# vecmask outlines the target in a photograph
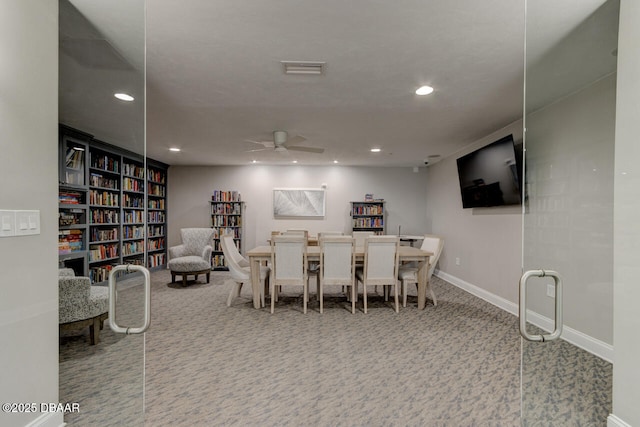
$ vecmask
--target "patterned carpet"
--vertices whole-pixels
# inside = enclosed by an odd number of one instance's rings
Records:
[[[228,308],[225,301],[232,286],[227,272],[213,272],[210,285],[202,279],[186,287],[171,283],[168,271],[152,273],[152,324],[145,337],[114,335],[106,325],[98,346],[88,346],[86,334],[60,338],[60,402],[80,402],[81,413],[64,415],[70,426],[144,425],[151,426],[517,426],[605,425],[610,406],[611,366],[566,343],[561,344],[562,364],[546,370],[546,381],[540,381],[536,370],[525,371],[526,390],[525,415],[536,422],[521,421],[520,386],[520,341],[515,317],[435,277],[432,282],[439,302],[436,308],[429,302],[425,311],[416,310],[416,298],[410,294],[409,305],[398,314],[380,298],[371,295],[368,315],[363,314],[360,300],[358,313],[351,315],[349,303],[334,293],[325,300],[325,313],[320,316],[317,299],[312,297],[307,315],[303,315],[300,289],[284,289],[285,296],[276,305],[275,314],[253,309],[249,288]],[[141,286],[132,286],[119,292],[118,321],[134,319],[125,306],[140,302]],[[554,383],[555,373],[573,370],[582,378],[592,377],[593,390],[567,390],[581,382],[566,386]],[[542,351],[534,348],[529,356],[542,367]],[[146,345],[146,378],[143,369],[143,355]],[[142,405],[143,381],[146,395],[144,411]],[[563,396],[559,406],[550,399]],[[600,410],[584,407],[588,403]]]

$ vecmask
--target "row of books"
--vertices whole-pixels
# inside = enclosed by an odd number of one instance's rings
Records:
[[[225,264],[224,255],[213,255],[212,258],[212,265],[214,268],[219,267],[225,267]]]
[[[129,194],[123,194],[123,207],[128,208],[144,208],[144,198],[139,196],[133,196]]]
[[[352,224],[354,229],[357,228],[380,228],[384,226],[384,222],[382,218],[354,218]]]
[[[144,252],[144,242],[142,241],[130,241],[126,242],[122,242],[122,252],[123,256],[133,255],[136,254]]]
[[[140,238],[140,239],[144,238],[145,234],[145,228],[142,226],[124,226],[123,229],[123,239],[135,239]]]
[[[164,197],[165,195],[165,187],[162,185],[151,183],[149,183],[147,189],[148,187],[148,194],[151,195],[155,196]]]
[[[59,204],[84,204],[85,196],[85,192],[80,192],[65,190],[59,190]]]
[[[353,204],[352,215],[383,215],[383,207],[380,205],[357,205]]]
[[[228,203],[223,202],[219,203],[211,203],[211,214],[241,215],[242,211],[240,203]]]
[[[212,223],[214,227],[241,227],[242,218],[241,216],[212,215]]]
[[[89,255],[89,262],[95,262],[107,259],[115,258],[119,256],[118,251],[118,244],[101,244],[99,245],[94,245],[90,246]]]
[[[165,174],[166,173],[159,171],[149,168],[148,171],[148,180],[156,182],[156,183],[165,184]]]
[[[142,211],[124,211],[123,214],[123,222],[127,224],[143,223],[144,221],[144,212]]]
[[[105,191],[90,190],[89,195],[91,205],[98,205],[105,206],[118,207],[119,203],[119,195],[116,193]]]
[[[111,270],[113,269],[113,265],[100,265],[102,266],[97,266],[89,268],[89,276],[92,283],[96,283],[101,282],[108,280],[109,275]]]
[[[90,209],[90,218],[89,220],[90,224],[118,224],[120,221],[119,211],[110,209]]]
[[[235,239],[241,239],[242,235],[242,230],[243,229],[235,227],[237,228],[214,228],[214,239],[219,239],[221,235],[230,233],[233,234]]]
[[[148,227],[149,233],[149,237],[151,238],[155,237],[164,236],[165,234],[165,229],[164,225],[149,225]]]
[[[100,228],[92,228],[90,233],[92,242],[96,242],[114,240],[118,240],[118,236],[119,232],[118,228],[106,228],[108,229]]]
[[[122,171],[123,175],[126,175],[142,179],[144,179],[144,168],[138,165],[130,163],[123,163]]]
[[[58,250],[60,255],[67,254],[84,250],[83,237],[83,230],[60,230],[59,233],[58,246]]]
[[[224,202],[233,201],[237,202],[241,201],[241,197],[239,191],[228,191],[214,190],[212,196],[212,201],[219,202]]]
[[[218,252],[222,252],[221,240],[214,240],[213,245],[213,251]],[[236,240],[235,243],[238,248],[239,252],[240,251],[242,250],[241,246],[241,242],[240,240]]]
[[[155,211],[151,212],[148,212],[148,222],[151,223],[164,223],[165,221],[165,212],[161,211]]]
[[[90,185],[96,187],[107,188],[117,190],[118,188],[118,180],[116,179],[105,177],[101,174],[91,173],[90,176]]]
[[[76,149],[73,147],[68,147],[66,153],[66,168],[76,170],[81,170],[84,166],[84,150],[80,149]]]
[[[156,267],[162,265],[166,264],[166,254],[162,253],[163,254],[150,254],[148,257],[148,268]]]
[[[164,237],[156,239],[148,240],[147,249],[150,251],[152,251],[164,249],[165,245],[165,241]]]
[[[59,211],[59,226],[67,226],[79,224],[84,224],[84,219],[85,211],[82,209],[64,209]]]
[[[148,202],[148,208],[151,209],[159,209],[164,210],[165,208],[165,200],[163,199],[149,199]]]
[[[93,168],[115,173],[119,173],[119,161],[115,158],[111,157],[107,155],[101,155],[92,152],[91,155],[90,167]]]
[[[144,182],[134,178],[124,177],[123,179],[123,183],[122,187],[124,191],[143,192],[144,190]]]

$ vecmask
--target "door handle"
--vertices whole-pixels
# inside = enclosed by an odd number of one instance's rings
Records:
[[[519,309],[520,333],[525,340],[536,342],[544,342],[554,340],[561,336],[563,325],[562,290],[562,280],[560,276],[557,272],[550,270],[531,270],[524,273],[521,278],[519,284]],[[555,284],[555,310],[554,331],[550,334],[535,335],[529,334],[526,328],[526,288],[527,282],[530,277],[548,277],[553,277]]]
[[[110,327],[115,333],[138,334],[145,332],[148,328],[150,323],[150,273],[145,267],[137,265],[118,265],[113,268],[109,275],[109,321]],[[119,326],[116,322],[116,273],[120,271],[132,272],[137,271],[142,272],[144,276],[145,284],[144,323],[141,327],[125,327]]]

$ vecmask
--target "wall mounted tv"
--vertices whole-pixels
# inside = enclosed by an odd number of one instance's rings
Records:
[[[514,143],[513,135],[510,135],[457,159],[457,164],[463,207],[468,208],[500,206],[505,205],[516,205],[521,203],[521,194],[522,182],[520,166],[521,162]]]

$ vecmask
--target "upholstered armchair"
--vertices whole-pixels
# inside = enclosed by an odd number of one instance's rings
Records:
[[[182,286],[187,286],[187,275],[194,275],[196,281],[201,273],[206,275],[206,280],[209,284],[211,268],[212,241],[214,234],[214,230],[210,228],[181,228],[182,244],[169,248],[169,253],[170,259],[168,263],[172,278],[174,284],[176,275],[182,275]]]
[[[108,316],[109,301],[108,300],[108,288],[103,286],[92,286],[88,277],[76,277],[72,269],[64,268],[59,270],[59,324],[61,330],[75,330],[82,329],[88,326],[90,331],[90,344],[94,345],[99,342],[99,332],[103,327],[103,322]]]

